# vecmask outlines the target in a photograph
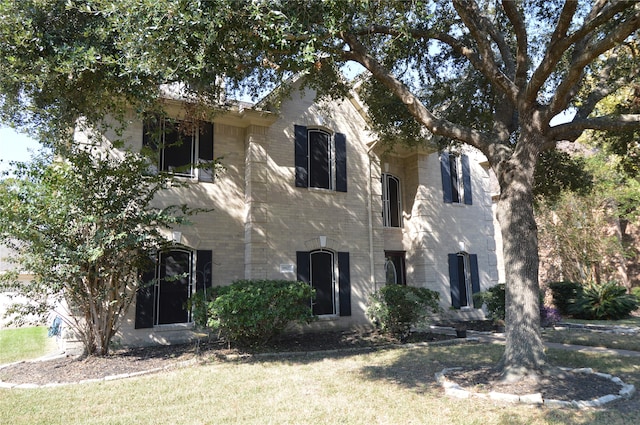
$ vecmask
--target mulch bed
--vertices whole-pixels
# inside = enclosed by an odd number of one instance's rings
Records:
[[[156,346],[118,350],[107,356],[99,357],[61,357],[43,361],[18,363],[0,369],[0,380],[14,384],[30,384],[43,385],[53,383],[68,383],[91,379],[99,379],[109,376],[127,374],[171,367],[177,364],[190,361],[204,361],[208,359],[251,358],[256,354],[273,353],[286,353],[319,352],[328,350],[371,349],[389,345],[400,345],[401,343],[377,332],[366,330],[319,332],[283,336],[265,346],[258,348],[232,348],[223,341],[215,339],[205,339],[189,344],[165,346]],[[435,333],[417,332],[412,334],[407,343],[439,341],[454,338],[451,336]]]
[[[617,394],[622,387],[606,378],[591,374],[557,370],[535,379],[531,378],[525,378],[514,383],[502,382],[500,372],[491,368],[478,368],[446,372],[446,379],[456,383],[469,391],[480,393],[487,393],[492,392],[521,395],[540,393],[544,399],[549,399],[567,401],[578,400],[592,400],[610,394]]]

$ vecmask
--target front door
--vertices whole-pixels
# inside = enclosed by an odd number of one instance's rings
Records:
[[[317,251],[310,254],[310,278],[312,287],[316,290],[316,297],[313,306],[313,315],[329,315],[336,314],[335,301],[335,289],[334,257],[333,253],[326,251]]]

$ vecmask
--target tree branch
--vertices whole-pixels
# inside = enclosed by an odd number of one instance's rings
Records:
[[[614,14],[620,11],[613,6],[606,10],[591,21],[586,23],[577,33],[584,33],[584,39],[580,42],[581,46],[577,47],[573,57],[567,74],[561,83],[558,87],[549,107],[549,117],[553,117],[566,108],[570,100],[574,95],[577,88],[584,75],[584,68],[593,61],[600,55],[611,49],[623,41],[640,27],[640,9],[633,14],[625,21],[620,22],[609,34],[594,45],[587,44],[595,34],[591,34],[601,25],[608,21],[603,19],[607,16],[611,20],[610,14]],[[620,2],[626,7],[634,8],[636,3],[628,2]],[[591,31],[585,33],[583,29],[590,27]],[[594,24],[601,21],[599,25]]]
[[[340,37],[349,44],[351,50],[343,52],[343,57],[347,60],[352,60],[359,63],[369,70],[373,76],[377,80],[390,90],[397,98],[401,100],[413,117],[434,134],[465,142],[485,152],[489,144],[489,140],[483,133],[436,117],[420,101],[403,83],[396,78],[379,62],[367,52],[365,47],[353,34],[342,33]]]
[[[502,1],[503,8],[508,18],[513,25],[517,43],[516,64],[513,76],[516,86],[520,88],[525,87],[529,62],[528,49],[528,39],[524,19],[522,15],[518,10],[517,5],[514,1],[507,0]]]
[[[514,83],[503,73],[497,65],[489,41],[491,31],[486,31],[482,26],[487,22],[481,18],[483,16],[475,2],[464,0],[454,0],[453,4],[460,17],[465,25],[469,30],[471,35],[476,42],[480,53],[481,59],[480,63],[474,66],[488,78],[496,87],[503,91],[507,98],[515,105],[517,104],[518,93],[518,89]]]
[[[536,99],[540,89],[551,74],[559,61],[571,44],[566,36],[566,33],[577,8],[577,2],[571,1],[567,1],[564,6],[549,44],[546,50],[543,58],[538,67],[534,72],[526,88],[525,93],[524,100],[530,102]]]
[[[640,130],[640,114],[626,114],[622,115],[609,115],[585,119],[575,119],[569,123],[561,124],[551,128],[547,135],[549,139],[556,141],[566,140],[567,141],[574,141],[586,130],[616,131],[633,130]]]

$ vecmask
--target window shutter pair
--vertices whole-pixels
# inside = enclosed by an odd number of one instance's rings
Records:
[[[351,316],[350,287],[350,258],[348,252],[337,252],[338,264],[338,270],[339,316]],[[296,251],[297,273],[297,280],[310,284],[310,251]]]
[[[142,285],[138,290],[136,296],[135,329],[149,328],[153,328],[154,316],[154,302],[155,298],[154,294],[156,278],[156,270],[157,266],[155,257],[151,262],[149,268],[142,272]],[[197,250],[196,255],[196,290],[199,291],[212,286],[212,250]]]
[[[445,152],[440,155],[441,174],[442,178],[443,199],[445,203],[453,203],[453,182],[454,178],[457,179],[457,176],[452,176],[451,173],[450,161],[455,160],[455,156],[453,156]],[[460,160],[462,168],[462,173],[464,196],[464,204],[468,205],[472,205],[472,198],[471,179],[469,157],[464,154],[460,156]]]
[[[308,171],[309,152],[308,135],[306,126],[294,125],[295,151],[295,187],[309,187],[309,169]],[[346,150],[346,135],[341,133],[334,133],[335,162],[335,167],[336,171],[335,180],[335,190],[341,192],[347,192],[347,173]]]
[[[460,287],[461,283],[460,279],[464,280],[464,276],[460,276],[458,265],[458,254],[448,254],[448,260],[450,284],[451,301],[454,308],[461,308],[461,300]],[[471,276],[472,295],[480,291],[479,275],[478,266],[477,254],[469,254],[470,278]]]

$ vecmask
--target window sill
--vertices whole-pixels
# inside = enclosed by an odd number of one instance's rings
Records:
[[[307,187],[307,190],[313,192],[321,193],[326,194],[335,194],[340,193],[335,190],[336,189],[331,189],[312,187]]]
[[[154,331],[162,332],[177,331],[181,331],[193,329],[195,326],[194,322],[187,323],[179,323],[171,324],[155,325],[153,328]]]

